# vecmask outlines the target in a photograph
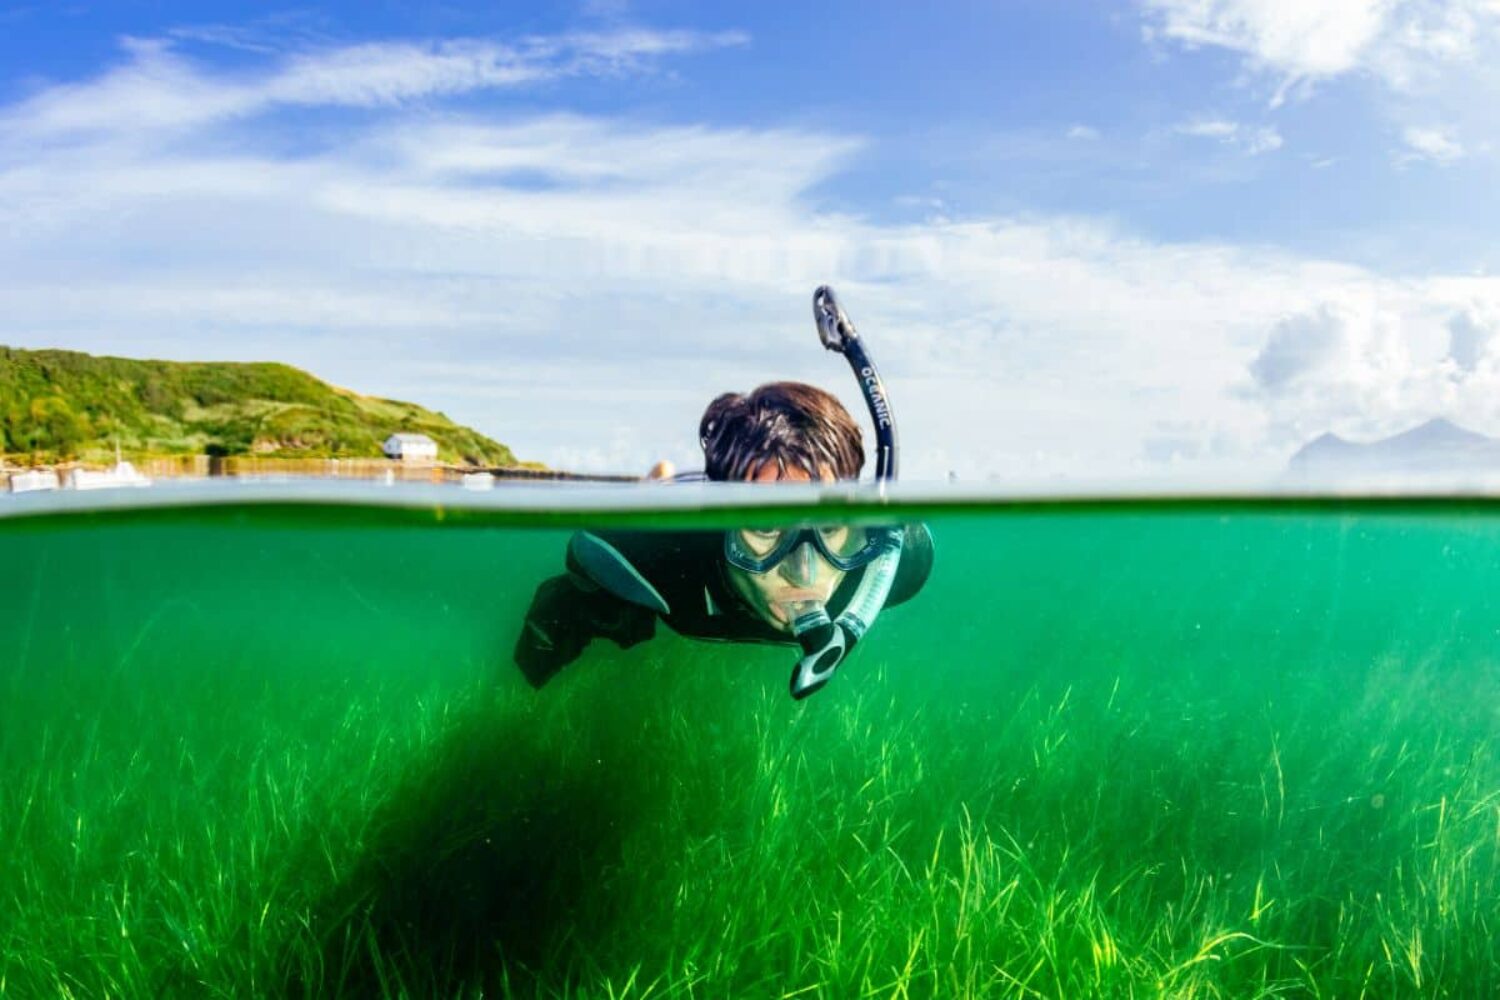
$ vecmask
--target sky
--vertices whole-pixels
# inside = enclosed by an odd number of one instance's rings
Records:
[[[789,377],[829,388],[868,424],[853,374],[815,339],[812,289],[832,284],[884,374],[901,433],[903,478],[994,482],[1275,475],[1300,445],[1326,432],[1368,441],[1438,417],[1500,435],[1500,0],[987,0],[733,5],[637,0],[423,6],[367,2],[316,6],[142,0],[138,3],[0,3],[0,343],[135,357],[283,361],[360,392],[422,403],[507,444],[521,457],[576,471],[642,472],[658,459],[700,468],[697,421],[713,396]]]

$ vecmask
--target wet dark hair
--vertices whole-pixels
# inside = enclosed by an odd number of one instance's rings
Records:
[[[747,396],[733,393],[720,394],[706,409],[700,422],[699,437],[705,455],[707,479],[718,481],[740,481],[756,474],[770,462],[784,475],[789,468],[801,468],[816,480],[825,468],[838,479],[857,479],[865,459],[860,428],[844,406],[832,394],[799,381],[763,384]]]

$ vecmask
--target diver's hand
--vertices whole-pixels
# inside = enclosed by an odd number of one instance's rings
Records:
[[[538,588],[523,622],[514,652],[514,660],[529,683],[535,688],[540,688],[564,666],[578,657],[589,640],[570,608],[578,599],[586,596],[565,575],[544,581]]]
[[[560,670],[579,656],[594,637],[608,638],[622,648],[628,648],[653,636],[655,625],[653,612],[621,600],[603,590],[585,590],[571,576],[549,578],[539,586],[523,622],[514,653],[514,660],[532,687],[540,688]]]

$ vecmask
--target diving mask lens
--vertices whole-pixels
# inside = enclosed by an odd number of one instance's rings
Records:
[[[817,528],[818,547],[833,560],[850,559],[855,557],[868,546],[868,534],[863,528],[847,525],[835,525]]]
[[[742,529],[736,533],[740,544],[746,552],[757,559],[764,559],[777,550],[787,533],[778,529]]]
[[[765,573],[776,567],[801,544],[810,543],[836,568],[843,571],[858,569],[872,561],[883,549],[883,534],[878,530],[849,525],[829,525],[794,529],[739,529],[726,533],[725,549],[727,558],[732,565],[751,573]]]

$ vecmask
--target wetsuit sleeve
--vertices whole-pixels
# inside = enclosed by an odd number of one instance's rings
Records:
[[[655,631],[655,613],[623,600],[593,584],[587,577],[574,571],[545,580],[538,588],[523,622],[514,653],[515,662],[531,685],[539,689],[563,667],[578,657],[594,638],[607,638],[625,649],[652,637]]]
[[[903,603],[916,595],[922,588],[931,574],[935,552],[931,532],[925,524],[914,523],[905,525],[905,538],[902,549],[900,565],[885,604],[888,607]]]

